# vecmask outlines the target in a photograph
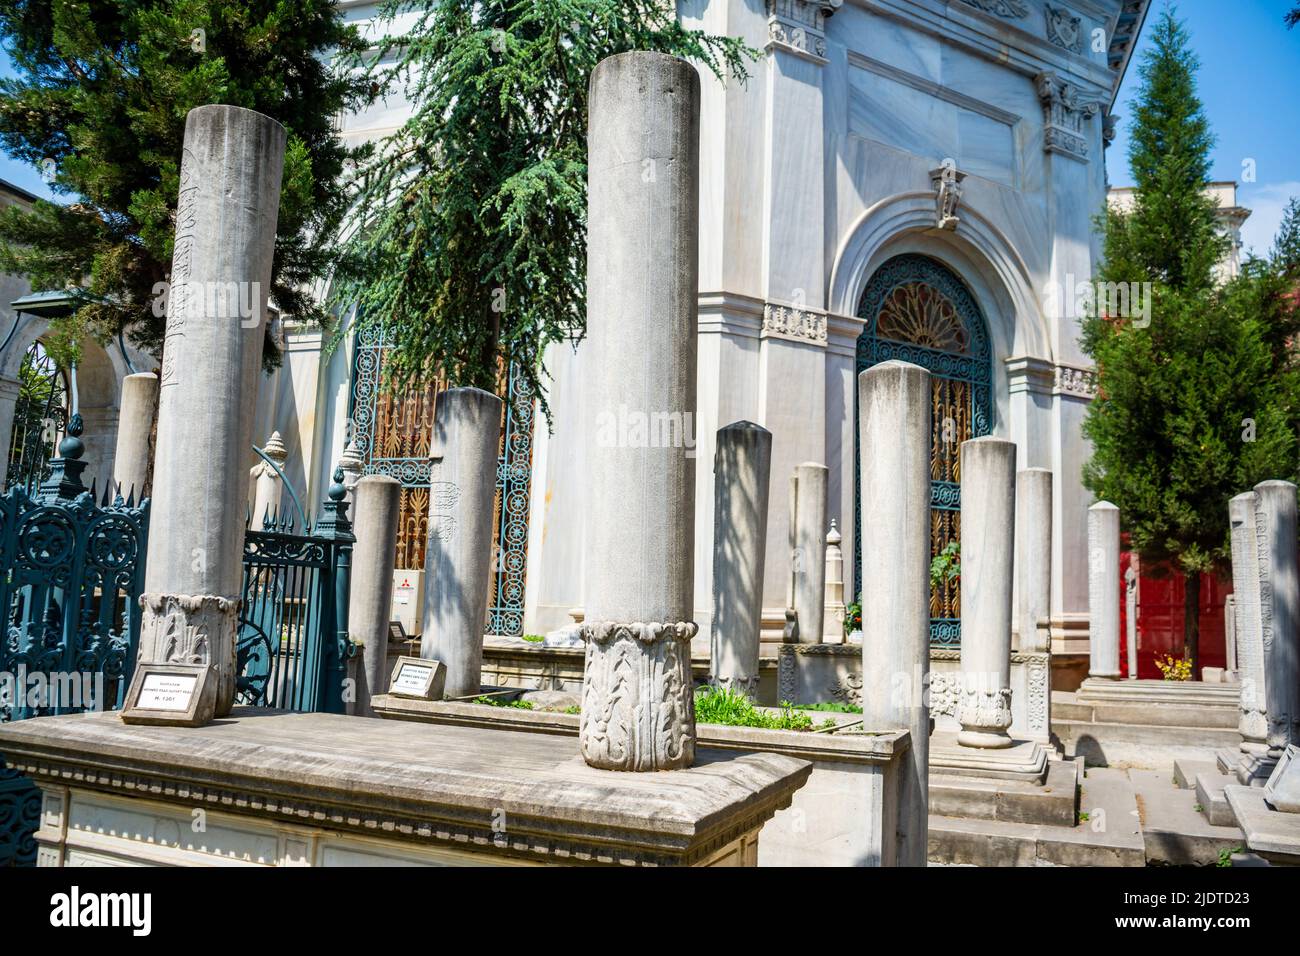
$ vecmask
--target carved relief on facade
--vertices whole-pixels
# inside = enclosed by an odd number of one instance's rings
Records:
[[[1026,0],[963,0],[966,4],[988,13],[1011,19],[1020,19],[1028,16],[1029,10]]]
[[[1055,366],[1054,375],[1054,393],[1090,399],[1094,398],[1097,393],[1097,377],[1095,369],[1072,366],[1062,364]]]
[[[843,0],[767,0],[769,49],[775,47],[795,54],[822,60],[826,57],[825,21],[842,6]]]
[[[952,231],[956,229],[960,221],[956,214],[962,191],[962,184],[967,174],[960,171],[950,160],[930,172],[932,186],[936,195],[936,224],[939,229]]]
[[[774,303],[765,303],[761,335],[765,337],[774,337],[826,346],[828,340],[827,329],[827,319],[824,313],[804,307]]]
[[[1038,74],[1035,83],[1044,114],[1044,150],[1050,153],[1056,153],[1086,162],[1089,155],[1087,122],[1101,111],[1102,103],[1086,98],[1082,89],[1050,71]]]
[[[1081,53],[1083,44],[1082,17],[1074,16],[1070,10],[1047,3],[1045,6],[1046,34],[1048,40],[1059,47],[1073,53]]]

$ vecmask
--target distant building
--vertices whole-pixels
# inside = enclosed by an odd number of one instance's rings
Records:
[[[1253,211],[1237,204],[1237,183],[1230,181],[1207,183],[1205,193],[1215,199],[1219,208],[1218,216],[1220,232],[1230,240],[1230,247],[1215,271],[1219,281],[1226,281],[1240,274],[1242,238],[1240,230]],[[1136,191],[1134,187],[1109,188],[1108,201],[1111,207],[1123,211],[1129,211],[1134,207]]]

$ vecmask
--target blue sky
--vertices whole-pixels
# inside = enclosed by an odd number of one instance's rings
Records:
[[[1185,20],[1199,63],[1198,90],[1217,141],[1213,156],[1213,179],[1239,182],[1238,203],[1254,211],[1242,230],[1244,246],[1263,255],[1271,245],[1289,196],[1300,196],[1300,112],[1293,97],[1300,88],[1300,26],[1287,30],[1282,17],[1298,0],[1176,0],[1178,18]],[[1107,170],[1112,186],[1133,185],[1127,164],[1129,101],[1138,90],[1137,60],[1149,46],[1148,34],[1160,11],[1163,0],[1155,0],[1115,108],[1120,117],[1118,137],[1107,153]],[[1245,181],[1252,162],[1255,182]]]
[[[1293,99],[1300,86],[1300,28],[1286,30],[1282,17],[1295,0],[1177,0],[1178,14],[1185,20],[1200,62],[1199,91],[1218,141],[1214,152],[1213,178],[1239,182],[1238,202],[1254,211],[1242,232],[1245,246],[1263,254],[1271,244],[1287,200],[1300,191],[1300,113]],[[1132,185],[1127,165],[1129,101],[1137,89],[1136,61],[1149,44],[1145,30],[1115,107],[1120,116],[1119,136],[1107,153],[1107,168],[1112,185]],[[50,196],[37,171],[0,154],[0,177],[39,195]],[[0,53],[0,75],[11,75],[9,60]],[[1158,14],[1162,0],[1155,0],[1148,27]],[[1254,181],[1244,181],[1253,170]]]

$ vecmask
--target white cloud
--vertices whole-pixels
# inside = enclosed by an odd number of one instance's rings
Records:
[[[1261,257],[1266,255],[1270,249],[1282,221],[1285,208],[1292,197],[1300,197],[1300,180],[1271,184],[1242,184],[1238,191],[1238,202],[1253,212],[1242,228],[1243,252],[1252,252]]]

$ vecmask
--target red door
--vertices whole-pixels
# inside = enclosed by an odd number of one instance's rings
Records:
[[[1160,679],[1162,675],[1155,665],[1156,658],[1168,654],[1181,659],[1183,651],[1183,635],[1185,576],[1166,562],[1140,562],[1137,584],[1137,653],[1139,678]],[[1232,592],[1230,566],[1225,565],[1216,573],[1206,573],[1201,575],[1199,662],[1201,667],[1224,667],[1226,663],[1223,611],[1226,596]],[[1131,561],[1137,557],[1126,551],[1120,556],[1121,632],[1120,662],[1122,675],[1128,677],[1126,586],[1123,579]],[[1194,674],[1193,679],[1200,680],[1200,674]]]

